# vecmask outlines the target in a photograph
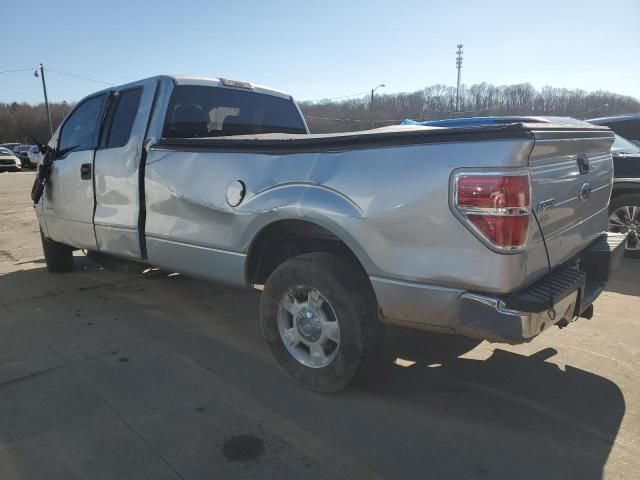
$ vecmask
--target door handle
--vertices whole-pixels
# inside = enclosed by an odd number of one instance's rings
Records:
[[[91,169],[91,165],[90,163],[86,163],[81,165],[80,169],[81,175],[81,179],[85,180],[89,180],[92,178]]]

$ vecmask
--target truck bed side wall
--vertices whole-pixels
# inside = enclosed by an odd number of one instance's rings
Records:
[[[449,178],[452,170],[464,166],[511,168],[526,166],[533,141],[520,139],[448,143],[335,152],[280,155],[239,153],[181,152],[152,149],[146,168],[147,218],[146,234],[150,263],[233,284],[245,285],[244,270],[245,256],[254,237],[264,226],[281,219],[305,219],[326,228],[347,243],[371,276],[461,288],[481,287],[498,291],[523,283],[526,255],[492,255],[452,214],[449,207]],[[235,209],[226,202],[227,187],[237,180],[244,182],[247,191],[245,200]]]

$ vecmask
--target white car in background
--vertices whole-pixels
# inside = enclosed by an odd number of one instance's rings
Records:
[[[37,167],[43,156],[39,149],[37,145],[31,145],[28,151],[28,157],[30,164],[31,167]]]
[[[0,147],[0,172],[7,171],[21,171],[21,163],[18,157],[10,150],[4,147]]]

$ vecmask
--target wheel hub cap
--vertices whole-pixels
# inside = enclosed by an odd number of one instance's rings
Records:
[[[322,332],[322,328],[318,313],[310,308],[303,308],[296,317],[296,324],[298,331],[303,339],[311,342],[315,342],[319,339]]]
[[[287,290],[282,296],[278,304],[277,320],[278,328],[282,342],[290,354],[302,365],[312,368],[320,368],[328,365],[336,358],[340,345],[340,324],[332,306],[326,298],[315,288],[303,285],[297,285]]]

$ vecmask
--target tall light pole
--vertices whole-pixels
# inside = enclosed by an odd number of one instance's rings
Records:
[[[457,71],[457,79],[456,102],[456,111],[460,112],[460,88],[461,74],[462,62],[463,44],[458,44],[457,47],[456,65]]]
[[[385,84],[381,84],[371,90],[370,111],[370,127],[373,128],[374,126],[373,115],[373,111],[374,93],[378,88],[382,88],[385,87]]]
[[[53,136],[52,122],[49,107],[46,86],[45,77],[43,64],[41,62],[34,72],[34,76],[36,77],[40,76],[41,77],[44,95],[46,111],[48,119],[50,131],[50,135]],[[38,70],[40,70],[40,75],[38,74]]]

